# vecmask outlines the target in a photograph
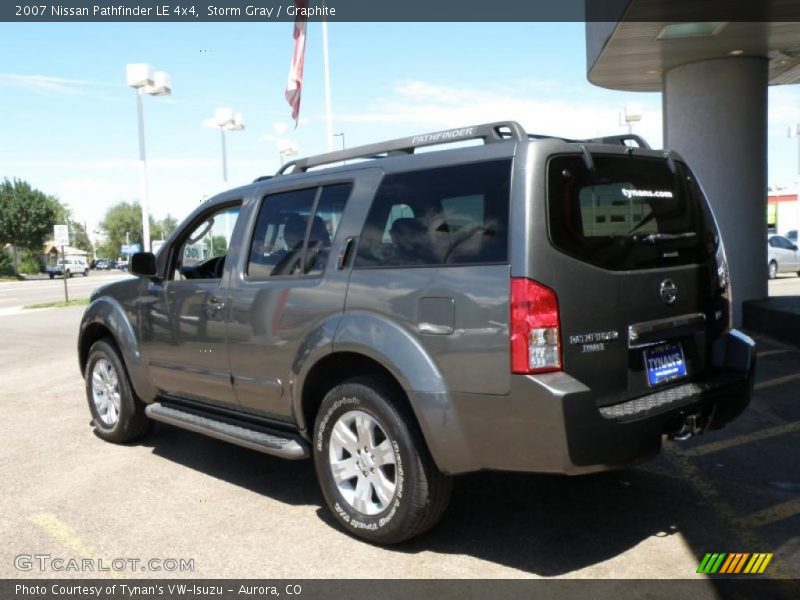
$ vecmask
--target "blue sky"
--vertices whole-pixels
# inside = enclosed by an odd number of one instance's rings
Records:
[[[280,137],[295,140],[301,156],[326,150],[320,25],[309,23],[301,122],[295,130],[283,95],[292,49],[292,23],[234,24],[0,24],[0,113],[4,118],[0,136],[0,177],[20,177],[69,204],[77,218],[93,229],[111,203],[138,198],[137,133],[134,91],[125,86],[125,63],[146,62],[172,75],[173,96],[144,98],[151,212],[160,218],[168,212],[181,219],[205,196],[275,171],[280,163],[275,142]],[[661,145],[661,94],[624,93],[596,88],[586,81],[584,26],[580,23],[527,23],[433,24],[333,23],[329,24],[334,130],[345,133],[348,146],[421,132],[491,120],[516,119],[529,131],[580,137],[624,132],[617,115],[627,102],[641,104],[645,116],[635,129],[657,147]],[[786,138],[786,127],[800,118],[798,86],[786,86],[770,90],[769,182],[793,185],[797,177],[797,141]],[[219,132],[202,125],[219,106],[231,106],[245,115],[247,130],[228,134],[229,185],[222,183]]]

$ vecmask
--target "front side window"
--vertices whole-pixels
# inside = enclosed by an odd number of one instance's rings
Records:
[[[247,274],[250,279],[265,279],[276,276],[313,275],[322,273],[330,251],[331,244],[340,223],[348,197],[352,188],[352,184],[338,184],[279,193],[265,197],[261,204],[250,247]]]
[[[203,218],[201,222],[195,225],[189,233],[185,235],[177,253],[177,261],[173,276],[174,279],[218,279],[222,277],[226,257],[240,209],[240,206],[230,206],[221,209]]]
[[[510,160],[495,161],[387,175],[376,193],[362,233],[354,266],[360,268],[405,267],[505,263],[508,259],[508,231]]]

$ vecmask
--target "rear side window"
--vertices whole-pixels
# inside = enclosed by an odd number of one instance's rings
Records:
[[[508,259],[508,232],[510,159],[481,163],[386,175],[377,192],[363,229],[354,268],[399,267],[506,263]]]
[[[581,156],[556,156],[548,162],[549,228],[551,240],[556,247],[584,261],[612,270],[623,270],[691,264],[705,260],[714,249],[715,236],[702,195],[685,165],[676,162],[674,174],[666,159],[625,156],[593,155],[594,171],[590,171]]]

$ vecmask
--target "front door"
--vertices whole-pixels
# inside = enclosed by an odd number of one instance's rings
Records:
[[[142,306],[142,351],[159,394],[230,407],[238,405],[232,385],[227,353],[226,325],[227,305],[227,261],[234,258],[228,254],[241,203],[235,202],[201,214],[189,224],[170,249],[169,276],[165,281],[149,283],[147,299]]]

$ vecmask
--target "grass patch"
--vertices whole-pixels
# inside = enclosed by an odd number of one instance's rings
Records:
[[[69,302],[63,301],[59,301],[37,304],[26,305],[22,308],[27,309],[59,308],[73,306],[84,306],[89,304],[89,298],[84,298],[82,299],[70,300]]]
[[[0,275],[0,282],[9,282],[24,281],[25,279],[26,278],[20,275]]]

